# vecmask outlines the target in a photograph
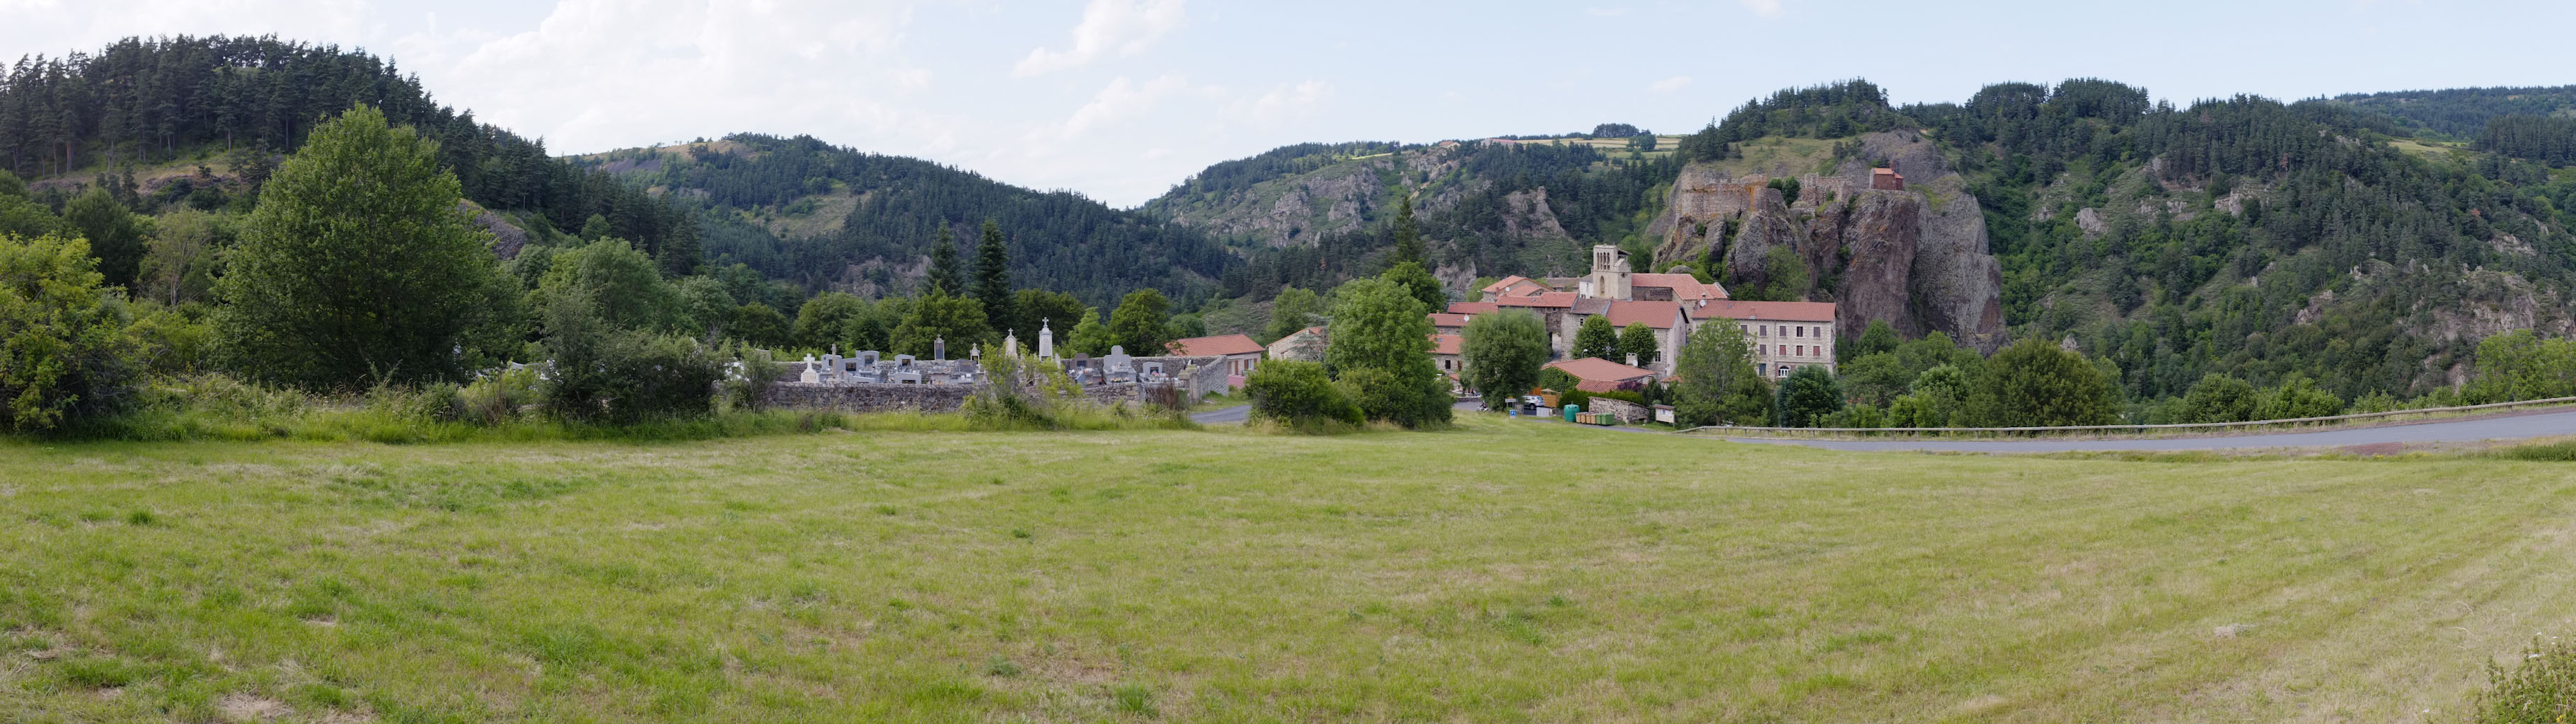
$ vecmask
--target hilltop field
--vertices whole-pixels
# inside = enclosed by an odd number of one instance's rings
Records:
[[[2460,721],[2493,662],[2513,661],[2534,637],[2576,631],[2576,466],[2470,457],[2343,459],[2029,458],[1838,452],[1729,444],[1471,416],[1456,431],[1278,438],[1230,429],[1059,433],[823,432],[696,442],[254,443],[0,443],[0,721],[567,721],[1778,721]]]

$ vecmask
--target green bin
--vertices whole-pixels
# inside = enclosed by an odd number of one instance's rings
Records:
[[[1567,422],[1574,422],[1577,414],[1581,412],[1581,406],[1578,404],[1568,404],[1562,407],[1563,420]]]

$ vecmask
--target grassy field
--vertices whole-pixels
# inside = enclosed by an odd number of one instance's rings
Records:
[[[2491,662],[2576,622],[2576,465],[2461,458],[2167,462],[1847,453],[1722,443],[1471,417],[1458,431],[1291,439],[1230,430],[1054,433],[833,432],[692,442],[0,444],[0,721],[1709,721],[2458,721]]]

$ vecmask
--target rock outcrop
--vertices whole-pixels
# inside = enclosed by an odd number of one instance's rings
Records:
[[[1837,302],[1840,333],[1856,336],[1873,320],[1885,321],[1910,337],[1937,330],[1981,351],[1992,351],[2003,342],[2000,264],[1987,250],[1986,230],[1978,202],[1927,140],[1903,133],[1877,133],[1862,137],[1859,154],[1839,164],[1832,175],[1812,174],[1798,177],[1800,194],[1792,203],[1761,174],[1727,178],[1717,167],[1696,164],[1681,171],[1664,213],[1648,229],[1662,238],[1655,266],[1696,262],[1715,248],[1724,262],[1728,288],[1747,291],[1770,288],[1780,270],[1769,268],[1774,249],[1790,248],[1807,267],[1810,300]],[[1906,190],[1873,190],[1868,183],[1871,159],[1889,159],[1910,178]]]

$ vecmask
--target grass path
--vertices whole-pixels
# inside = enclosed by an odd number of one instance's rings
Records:
[[[1851,453],[1665,439],[1468,416],[1465,430],[1313,439],[1212,432],[818,434],[678,444],[0,444],[0,721],[277,719],[285,721],[2400,721],[2457,720],[2491,659],[2510,658],[2532,635],[2576,628],[2576,466],[2484,460],[2146,462]]]

